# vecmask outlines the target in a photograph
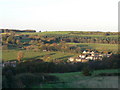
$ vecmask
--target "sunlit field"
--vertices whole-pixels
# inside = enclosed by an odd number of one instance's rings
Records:
[[[120,73],[118,72],[119,68],[119,60],[118,55],[119,57],[118,46],[118,37],[117,33],[90,32],[64,31],[52,31],[50,32],[37,32],[29,33],[31,32],[23,33],[24,32],[20,33],[21,32],[14,33],[12,32],[8,34],[4,33],[2,33],[3,37],[2,38],[2,59],[1,67],[3,67],[3,87],[7,87],[34,88],[118,88],[118,78]],[[100,58],[94,59],[90,59],[91,55],[92,57],[100,57],[98,56],[103,55],[102,59]],[[93,56],[92,56],[90,52],[92,51],[93,52]],[[79,57],[83,55],[86,57]],[[86,51],[86,54],[82,52]],[[86,59],[86,62],[82,61]],[[11,62],[6,62],[9,61]]]
[[[69,58],[67,57],[75,56],[79,54],[68,53],[58,52],[50,52],[38,51],[36,52],[31,50],[31,51],[22,50],[24,54],[24,56],[23,60],[37,59],[42,59],[45,55],[49,55],[50,59],[53,60],[51,59],[55,59],[64,60],[62,59],[66,60]],[[17,53],[20,51],[16,50],[3,50],[2,53],[2,59],[5,61],[13,60],[17,60]]]
[[[109,36],[105,36],[105,35],[88,35],[84,33],[84,34],[79,34],[80,33],[79,31],[48,31],[48,32],[35,32],[35,33],[27,33],[26,31],[25,33],[20,33],[20,34],[24,34],[24,35],[69,35],[69,36],[81,36],[81,37],[115,37],[115,38],[118,38],[118,35],[109,35]],[[73,34],[72,32],[74,32]],[[19,33],[18,34],[19,34]]]
[[[117,52],[118,50],[118,44],[106,44],[92,43],[67,43],[69,44],[76,45],[84,49],[96,49],[102,51],[102,50],[105,51],[105,50],[108,51]]]

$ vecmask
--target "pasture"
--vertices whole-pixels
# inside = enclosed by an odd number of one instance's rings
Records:
[[[98,74],[101,73],[118,73],[118,69],[113,69],[109,70],[109,69],[107,70],[98,70],[94,71],[93,75],[91,76],[83,76],[81,72],[64,73],[54,73],[50,74],[53,75],[57,76],[60,80],[59,82],[52,83],[48,83],[42,84],[39,86],[34,86],[34,88],[118,88],[118,76],[93,76]]]
[[[108,51],[117,52],[118,50],[118,44],[105,44],[91,43],[67,43],[69,44],[76,45],[80,47],[81,47],[82,50],[87,49],[94,49],[102,51],[103,50],[104,51]]]
[[[53,51],[46,51],[48,52],[40,51],[36,51],[36,52],[32,50],[21,50],[24,52],[24,56],[23,60],[38,59],[43,59],[44,56],[49,55],[51,61],[52,60],[56,59],[59,60],[66,60],[70,57],[76,56],[80,54],[78,53],[79,54],[67,52]],[[101,44],[87,43],[67,43],[69,44],[76,45],[80,47],[82,49],[80,50],[91,49],[95,49],[99,51],[99,50],[102,51],[112,51],[114,53],[118,51],[118,45],[116,44]],[[20,51],[16,49],[12,49],[10,50],[2,50],[2,60],[6,61],[11,60],[16,60],[17,56],[17,53]]]
[[[51,60],[54,59],[52,60],[57,59],[61,60],[65,59],[64,60],[69,58],[67,57],[75,56],[79,54],[68,53],[58,52],[51,52],[47,51],[49,52],[40,51],[36,51],[36,52],[32,50],[27,50],[29,51],[25,50],[20,50],[24,53],[24,57],[23,60],[39,59],[42,59],[44,56],[49,55],[49,56]],[[17,53],[20,51],[18,50],[2,50],[2,60],[7,61],[12,60],[16,60],[17,56]]]
[[[21,33],[19,34],[32,35],[64,35],[75,36],[88,37],[113,37],[117,38],[119,36],[117,35],[111,35],[107,36],[100,34],[102,35],[92,35],[94,34],[90,35],[92,34],[88,35],[87,32],[84,32],[84,34],[80,33],[80,31],[45,31],[47,32],[42,32],[28,33]],[[72,33],[73,32],[75,33]]]

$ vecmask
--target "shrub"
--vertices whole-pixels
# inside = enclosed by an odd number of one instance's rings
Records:
[[[23,74],[19,74],[15,76],[16,81],[17,85],[17,87],[21,88],[22,86],[22,88],[26,87],[29,88],[35,85],[36,87],[36,85],[40,85],[40,83],[49,82],[50,81],[54,81],[58,80],[58,78],[54,76],[45,74],[38,73],[40,74],[36,73],[32,74],[33,73],[21,73]]]
[[[92,75],[92,71],[87,67],[85,67],[82,71],[83,75],[87,76],[91,76]]]
[[[19,87],[22,83],[22,87],[24,86],[25,87],[30,87],[34,85],[36,85],[42,82],[43,82],[42,76],[38,76],[30,73],[24,73],[22,74],[16,75],[16,77],[15,77],[17,81],[18,82],[22,82],[20,83],[18,83],[18,85]],[[20,85],[19,85],[19,84],[20,84]]]
[[[55,81],[60,80],[55,76],[49,75],[45,75],[44,77],[47,82],[50,81]]]

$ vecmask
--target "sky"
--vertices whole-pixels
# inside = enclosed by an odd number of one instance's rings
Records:
[[[106,31],[117,32],[118,30],[118,1],[120,0],[0,0],[0,28],[3,29],[20,29],[22,30],[27,29],[31,29],[39,31]]]

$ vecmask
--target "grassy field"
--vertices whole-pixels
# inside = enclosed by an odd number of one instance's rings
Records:
[[[37,59],[40,59],[41,58],[42,60],[43,56],[48,55],[50,55],[50,58],[53,59],[60,59],[58,60],[67,59],[69,57],[77,55],[77,54],[74,55],[73,53],[69,53],[57,52],[46,52],[40,51],[36,52],[32,51],[22,50],[24,54],[24,56],[23,60]],[[5,61],[12,60],[16,60],[17,56],[17,53],[20,51],[16,50],[3,50],[2,53],[2,59]]]
[[[107,36],[103,35],[87,35],[83,34],[85,35],[81,34],[76,34],[78,33],[77,32],[79,33],[79,31],[47,31],[49,32],[42,32],[28,33],[21,33],[21,34],[34,35],[48,35],[52,34],[52,35],[56,34],[69,35],[73,35],[87,37],[118,37],[118,35],[111,35]],[[74,32],[75,34],[71,34],[71,32]],[[75,32],[76,32],[76,33],[75,33]]]
[[[67,31],[51,31],[47,32],[41,32],[29,33],[24,32],[26,33],[19,33],[21,34],[34,35],[41,35],[54,34],[69,34],[71,32]]]
[[[50,73],[50,75],[53,75],[59,78],[59,81],[54,82],[52,83],[48,83],[42,84],[39,86],[34,86],[34,88],[118,88],[118,77],[116,76],[94,76],[102,73],[117,73],[118,71],[117,69],[113,69],[111,70],[98,70],[93,72],[92,76],[85,76],[80,72],[62,73]],[[21,50],[24,54],[24,58],[21,60],[44,59],[44,56],[49,55],[51,61],[52,60],[56,59],[59,60],[67,60],[69,57],[78,56],[79,54],[72,53],[66,52],[55,51],[57,52],[50,51],[52,52],[46,51],[47,52],[41,51],[36,51],[36,52],[32,50]],[[113,53],[118,51],[118,45],[116,44],[103,44],[85,43],[67,43],[72,45],[76,45],[82,48],[81,49],[81,50],[90,49],[94,49],[102,51],[103,50],[108,51],[112,51]],[[47,35],[51,35],[55,36],[60,35],[64,36],[66,35],[75,36],[92,37],[112,37],[116,38],[119,36],[117,35],[111,35],[107,36],[103,35],[87,35],[77,34],[77,31],[76,34],[72,34],[71,31],[52,31],[50,32],[45,32],[27,33],[21,33],[19,34],[36,35],[40,35],[42,36]],[[10,49],[8,50],[2,50],[2,60],[6,61],[13,60],[17,60],[17,54],[19,51],[19,49],[15,49],[13,45],[13,47],[9,45]],[[24,39],[20,41],[23,42],[30,41],[29,37],[28,39]]]
[[[91,49],[104,50],[108,51],[117,52],[118,50],[118,44],[98,44],[94,43],[96,44],[92,43],[67,43],[70,44],[80,46],[83,50],[86,49]]]
[[[94,76],[95,75],[99,74],[100,73],[117,73],[118,71],[118,69],[113,69],[109,70],[100,70],[94,71],[93,76],[84,76],[83,76],[81,72],[64,73],[55,73],[50,75],[54,75],[58,77],[59,78],[59,82],[53,83],[40,84],[42,85],[40,86],[36,86],[33,88],[118,88],[118,77],[116,76]]]
[[[22,50],[24,52],[24,56],[23,60],[32,59],[37,59],[41,58],[42,60],[42,57],[46,55],[50,55],[50,58],[53,59],[60,59],[58,60],[68,59],[70,57],[79,55],[80,54],[70,53],[56,52],[46,52],[40,51],[36,52],[32,51]],[[76,45],[80,47],[81,47],[82,50],[89,49],[94,49],[101,50],[112,51],[113,53],[117,51],[118,51],[118,45],[116,44],[100,44],[86,43],[67,43],[70,44]],[[17,54],[19,51],[15,49],[16,50],[3,50],[2,53],[2,59],[6,61],[11,60],[15,60],[17,58]]]

